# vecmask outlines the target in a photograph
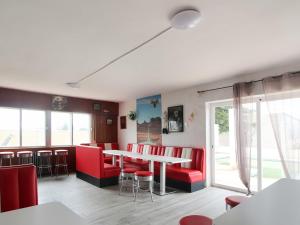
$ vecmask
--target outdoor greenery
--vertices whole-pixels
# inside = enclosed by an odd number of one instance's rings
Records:
[[[219,133],[224,133],[229,131],[229,107],[216,107],[215,112],[215,123],[219,125]]]

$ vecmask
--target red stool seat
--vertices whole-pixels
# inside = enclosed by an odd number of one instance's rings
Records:
[[[59,150],[55,150],[54,153],[56,155],[67,155],[68,154],[68,150],[62,149],[57,149]]]
[[[154,174],[152,172],[148,171],[137,171],[136,170],[135,175],[141,177],[146,177],[151,176]]]
[[[225,198],[225,200],[226,204],[233,208],[234,207],[238,205],[242,202],[246,200],[248,198],[245,196],[241,196],[235,195],[237,196],[229,196]]]
[[[212,225],[213,223],[212,219],[209,218],[204,216],[198,215],[192,215],[184,217],[180,220],[179,225]]]
[[[37,152],[38,156],[48,156],[52,155],[52,151],[50,150],[41,150]]]
[[[121,171],[124,173],[128,173],[133,174],[138,170],[134,168],[126,168]]]
[[[33,152],[31,151],[20,151],[18,152],[17,153],[17,157],[21,157],[19,156],[23,157],[22,156],[28,157],[33,155]]]
[[[14,153],[13,152],[3,151],[5,152],[0,152],[0,156],[7,157],[13,157],[14,155]]]

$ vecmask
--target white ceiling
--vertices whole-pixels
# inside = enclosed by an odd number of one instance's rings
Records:
[[[25,0],[0,0],[0,86],[49,93],[98,99],[121,101],[209,82],[289,61],[300,57],[300,31],[299,27],[300,15],[300,0],[294,0],[183,0]],[[65,83],[77,80],[149,38],[169,26],[169,18],[175,12],[184,7],[193,7],[201,11],[202,19],[198,27],[185,31],[172,29],[157,39],[130,55],[83,82],[80,89],[68,88]]]

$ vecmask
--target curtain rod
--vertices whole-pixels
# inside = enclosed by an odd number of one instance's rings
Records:
[[[234,86],[232,85],[227,85],[229,86],[225,86],[216,88],[208,89],[200,91],[197,91],[198,94],[204,93],[206,92],[218,90],[223,89],[230,88]],[[247,82],[245,83],[257,82],[261,82],[264,80],[262,79],[258,79],[260,80],[256,80]],[[300,71],[295,71],[297,72],[292,72],[286,74],[295,74],[300,73]],[[278,76],[272,76],[274,77],[278,77],[282,75],[276,75]]]
[[[202,91],[198,91],[196,92],[200,94],[201,93],[212,91],[223,89],[230,88],[234,86],[232,85],[228,85],[230,86],[225,86],[217,88],[207,89]],[[245,83],[258,82],[262,82],[262,79],[258,80],[256,80],[247,82]]]

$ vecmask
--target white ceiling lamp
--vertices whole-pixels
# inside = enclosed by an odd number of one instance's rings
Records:
[[[171,18],[171,25],[145,41],[140,44],[108,62],[100,67],[96,70],[86,75],[80,79],[75,82],[72,82],[64,83],[68,86],[72,88],[80,88],[80,83],[85,80],[93,76],[107,67],[115,63],[121,59],[137,50],[143,46],[147,44],[173,28],[178,29],[184,30],[188,29],[193,28],[200,22],[200,12],[194,9],[186,9],[178,12]]]
[[[191,9],[189,10],[184,10],[177,13],[171,18],[171,24],[173,28],[180,29],[184,29],[182,30],[193,28],[200,22],[201,15],[200,17],[200,12],[196,10]]]

